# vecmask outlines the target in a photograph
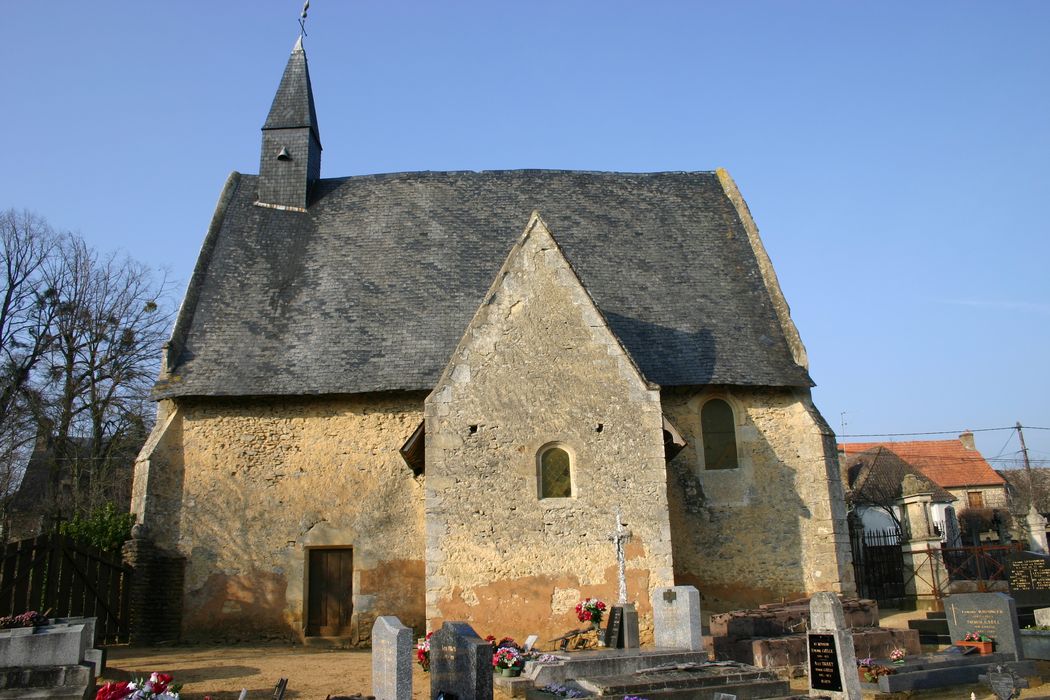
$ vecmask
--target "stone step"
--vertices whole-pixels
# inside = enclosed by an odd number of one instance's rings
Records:
[[[721,694],[736,696],[737,700],[757,700],[783,696],[790,693],[790,686],[787,680],[767,679],[734,682],[712,683],[708,681],[699,684],[694,680],[664,676],[648,678],[645,682],[622,683],[607,686],[586,681],[578,683],[583,687],[595,693],[598,697],[607,698],[623,697],[628,695],[643,696],[651,700],[713,700]]]

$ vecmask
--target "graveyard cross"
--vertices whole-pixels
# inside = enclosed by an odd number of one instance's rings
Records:
[[[622,522],[620,508],[618,507],[616,513],[616,531],[609,536],[609,539],[615,543],[617,553],[619,596],[618,604],[622,606],[627,604],[627,596],[625,566],[625,544],[631,537],[631,531],[625,528],[625,523]]]

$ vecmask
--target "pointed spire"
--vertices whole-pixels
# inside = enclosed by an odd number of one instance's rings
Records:
[[[263,130],[274,129],[308,127],[320,144],[318,125],[306,55],[300,35],[297,39],[290,56],[264,126]]]
[[[262,145],[259,176],[258,205],[301,211],[306,210],[310,185],[320,178],[321,145],[306,55],[299,35],[288,61],[265,123],[262,128]]]

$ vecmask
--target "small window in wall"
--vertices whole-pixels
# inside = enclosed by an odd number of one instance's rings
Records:
[[[706,402],[701,409],[701,427],[705,470],[738,468],[737,449],[734,414],[730,405],[722,399],[713,399]]]
[[[572,481],[572,462],[570,454],[563,447],[549,446],[542,449],[539,456],[539,494],[541,499],[552,498],[569,498],[573,496]]]
[[[967,492],[969,508],[979,509],[984,507],[983,493],[980,491],[971,491]]]

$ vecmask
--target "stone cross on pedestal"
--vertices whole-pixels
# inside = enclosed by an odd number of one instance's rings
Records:
[[[625,543],[631,539],[631,531],[627,529],[622,521],[620,508],[617,508],[616,517],[616,531],[609,536],[609,539],[615,543],[617,556],[618,568],[618,573],[619,597],[618,604],[622,606],[627,604],[626,575]]]

